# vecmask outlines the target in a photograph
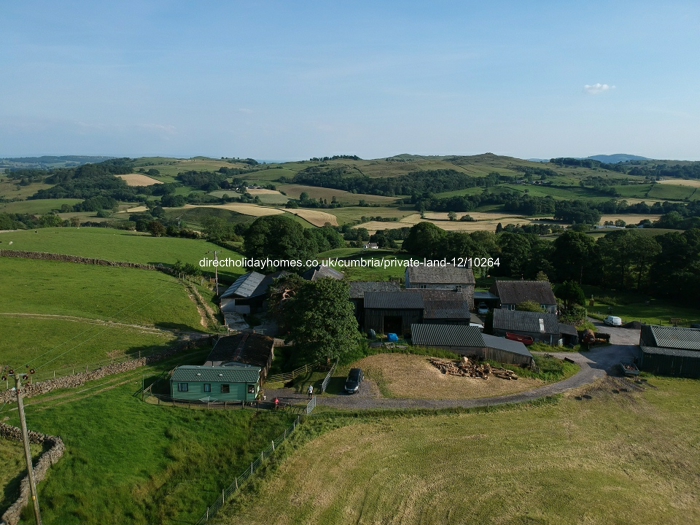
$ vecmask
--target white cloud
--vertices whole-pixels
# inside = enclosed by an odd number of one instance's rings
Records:
[[[615,89],[615,85],[611,86],[607,84],[596,83],[592,85],[585,85],[584,90],[589,94],[593,95],[597,95]]]

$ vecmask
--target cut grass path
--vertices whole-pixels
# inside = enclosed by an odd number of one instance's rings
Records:
[[[46,228],[42,229],[0,233],[0,249],[9,249],[23,251],[43,252],[102,259],[111,261],[173,265],[177,260],[195,265],[204,257],[213,258],[213,251],[217,250],[219,258],[242,259],[241,255],[236,252],[229,250],[203,240],[151,236],[128,231],[105,228]],[[234,277],[244,273],[240,268],[222,268],[219,273]]]
[[[654,387],[642,393],[612,393],[613,385],[604,383],[588,392],[592,399],[580,401],[567,397],[554,404],[528,405],[484,413],[411,416],[404,414],[374,416],[355,413],[347,417],[336,413],[317,417],[300,430],[310,437],[251,493],[225,508],[218,523],[333,525],[386,523],[436,525],[502,523],[545,523],[568,524],[654,523],[683,524],[700,522],[700,457],[698,451],[700,381],[651,378]]]

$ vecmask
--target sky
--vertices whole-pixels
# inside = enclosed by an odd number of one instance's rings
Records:
[[[174,156],[248,157],[266,160],[295,160],[338,154],[356,154],[363,158],[381,158],[403,153],[430,155],[495,153],[527,159],[624,153],[662,159],[700,160],[700,2],[599,1],[374,1],[116,1],[0,1],[0,157],[45,155]]]

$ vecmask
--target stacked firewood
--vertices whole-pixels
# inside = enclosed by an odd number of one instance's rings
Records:
[[[480,378],[487,380],[492,375],[499,378],[507,380],[517,380],[518,376],[513,371],[501,368],[497,368],[493,367],[487,363],[480,364],[471,360],[467,357],[463,357],[458,361],[434,358],[430,358],[429,362],[444,374],[462,377]]]

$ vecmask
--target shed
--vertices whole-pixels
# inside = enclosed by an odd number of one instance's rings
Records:
[[[259,367],[262,380],[266,378],[274,356],[274,339],[260,334],[245,332],[236,335],[221,337],[215,344],[206,361],[204,366],[223,367],[245,365]]]
[[[186,365],[175,369],[170,380],[171,398],[177,401],[198,402],[251,402],[255,400],[260,390],[260,378],[261,368],[247,365],[231,367],[199,366]]]
[[[561,344],[559,323],[556,315],[547,313],[516,311],[497,309],[493,311],[493,334],[497,336],[505,337],[507,333],[511,333],[530,336],[536,341],[546,343],[552,345],[557,345]]]
[[[552,290],[551,284],[547,281],[503,281],[499,280],[491,287],[491,292],[498,296],[502,309],[515,310],[517,305],[529,301],[535,302],[541,306],[544,312],[556,314],[557,310],[557,301]]]
[[[424,346],[451,351],[462,355],[509,364],[515,364],[523,366],[530,366],[532,362],[532,355],[522,343],[484,334],[477,327],[433,324],[412,325],[412,343],[417,346]]]
[[[318,265],[318,266],[311,268],[303,273],[302,276],[305,280],[314,281],[324,278],[330,278],[338,280],[342,280],[344,278],[344,274],[327,266],[323,265]]]
[[[423,298],[424,306],[423,323],[432,324],[456,324],[469,325],[471,320],[471,315],[469,309],[469,304],[463,293],[455,291],[428,289],[409,289],[408,293],[419,293]]]
[[[700,329],[643,325],[640,334],[641,355],[639,365],[641,370],[656,374],[700,379]]]
[[[406,269],[405,276],[405,287],[407,288],[447,290],[461,292],[465,297],[468,303],[469,309],[473,309],[474,304],[473,300],[475,284],[475,279],[471,267],[450,265],[424,265],[411,266]]]
[[[228,313],[248,314],[253,310],[261,307],[268,293],[270,286],[275,279],[288,274],[288,272],[281,271],[266,275],[261,274],[257,272],[251,272],[243,275],[236,280],[220,297],[220,308],[224,316]]]
[[[400,284],[393,282],[350,282],[350,299],[354,306],[356,318],[361,329],[364,327],[365,308],[364,304],[365,300],[365,293],[372,292],[401,292]]]

